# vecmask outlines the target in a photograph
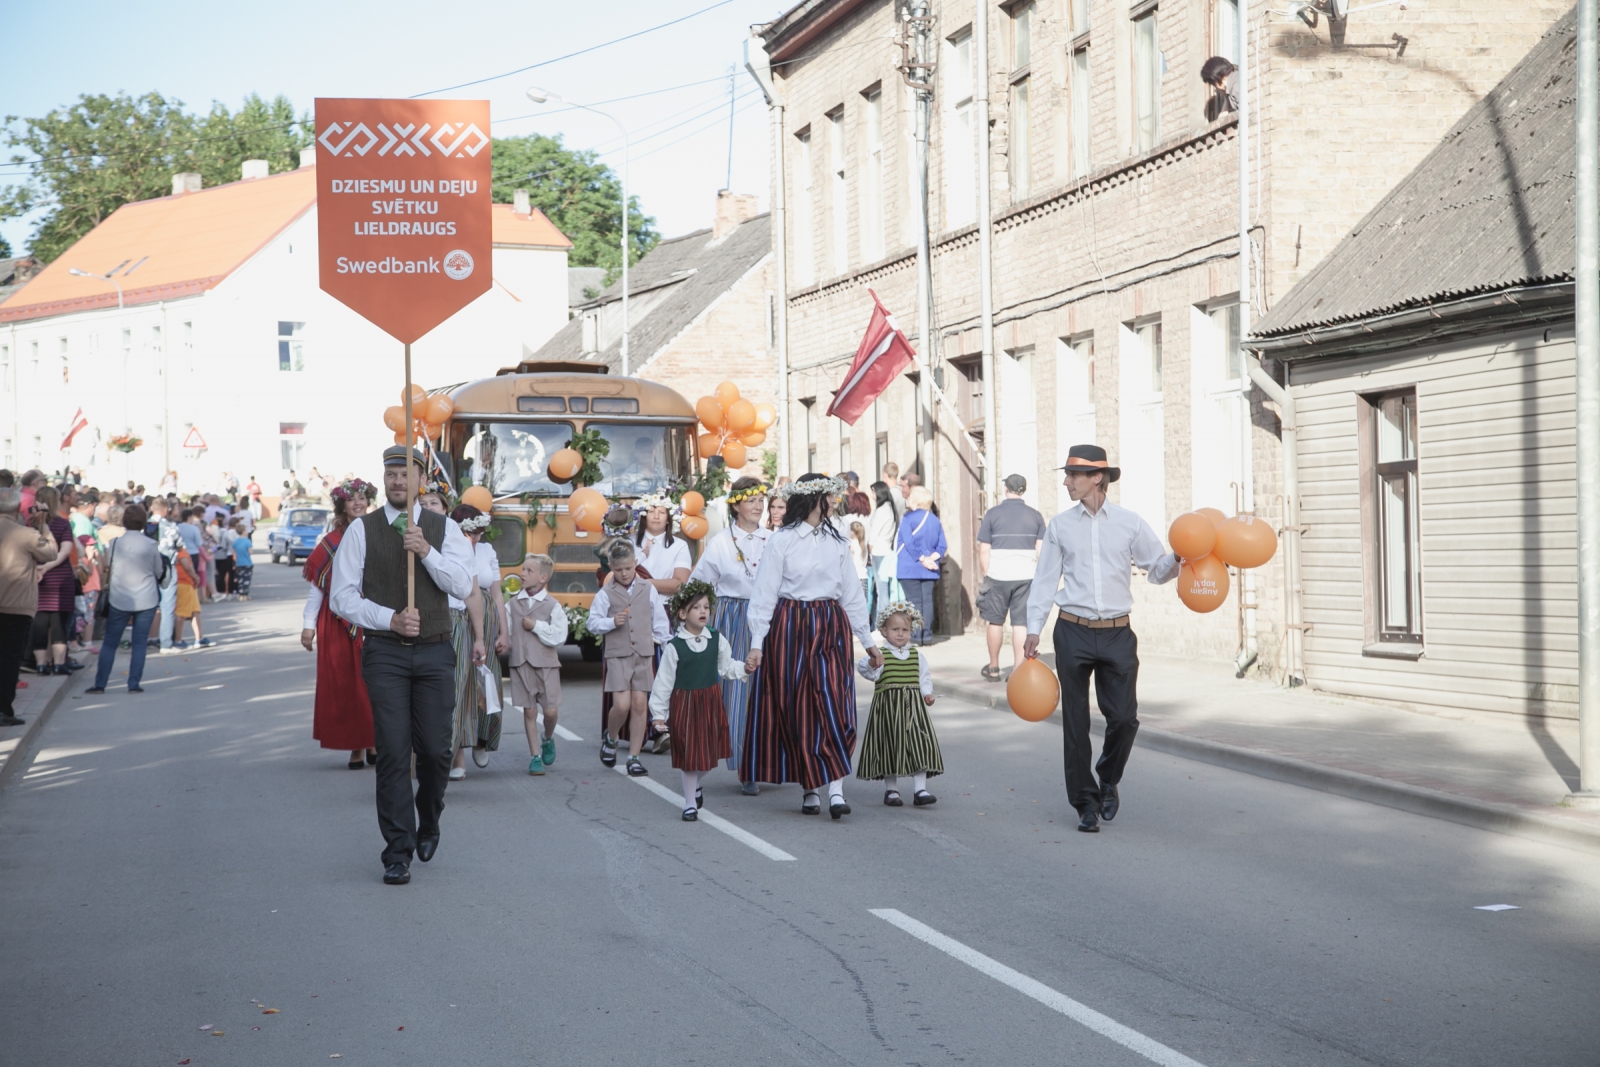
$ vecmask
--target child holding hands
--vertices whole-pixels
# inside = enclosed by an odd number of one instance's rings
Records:
[[[722,679],[747,680],[745,665],[733,657],[730,644],[709,624],[715,600],[714,588],[705,581],[688,580],[669,601],[669,612],[678,625],[675,635],[664,646],[648,705],[653,718],[666,718],[672,739],[671,758],[673,767],[681,771],[684,802],[683,821],[697,821],[697,812],[704,802],[700,776],[731,756],[732,751],[721,687]]]
[[[882,666],[874,670],[865,656],[860,659],[856,669],[864,677],[876,683],[868,719],[857,760],[857,777],[864,780],[886,780],[885,806],[904,806],[897,788],[899,776],[912,775],[915,806],[933,805],[937,798],[926,789],[926,777],[943,773],[942,757],[927,709],[934,701],[931,673],[924,657],[925,650],[911,645],[912,634],[924,626],[919,610],[908,602],[898,601],[886,605],[879,616],[878,629],[885,641]]]
[[[546,555],[530,555],[524,561],[521,574],[523,588],[506,603],[510,644],[511,704],[522,709],[531,758],[528,770],[529,775],[542,775],[555,759],[554,733],[558,718],[561,692],[558,650],[568,640],[569,622],[562,606],[546,592],[554,567],[553,560]],[[543,735],[541,740],[537,718],[540,708],[543,713]]]

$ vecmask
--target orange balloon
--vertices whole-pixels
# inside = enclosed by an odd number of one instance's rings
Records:
[[[1227,516],[1217,508],[1206,507],[1195,510],[1194,514],[1200,515],[1205,517],[1215,526],[1220,524],[1225,521]]]
[[[741,398],[738,386],[730,381],[724,381],[718,385],[714,391],[715,396],[725,411]]]
[[[417,409],[427,402],[427,391],[419,385],[413,383],[410,387],[410,392],[413,410],[413,415],[417,414]],[[406,390],[402,389],[400,396],[400,403],[403,409],[406,402]]]
[[[448,396],[442,394],[430,397],[427,401],[423,417],[425,421],[431,424],[440,425],[448,421],[453,413],[453,403]]]
[[[764,403],[756,406],[757,416],[755,424],[755,429],[763,431],[769,428],[776,421],[776,410],[773,405]]]
[[[749,401],[742,398],[733,402],[726,410],[726,426],[735,433],[743,433],[753,428],[756,420],[756,407]]]
[[[766,435],[764,431],[756,430],[739,435],[739,439],[741,443],[748,447],[753,447],[761,445],[765,441]]]
[[[1215,555],[1228,565],[1243,568],[1260,567],[1274,556],[1278,542],[1277,535],[1265,521],[1253,515],[1239,515],[1220,524],[1216,531]]]
[[[439,440],[442,428],[436,424],[427,423],[419,419],[415,423],[414,436],[419,439],[425,437],[431,440]]]
[[[403,430],[405,421],[405,415],[403,406],[390,406],[384,410],[383,419],[385,425],[393,431],[398,432]]]
[[[548,464],[548,472],[553,481],[562,482],[569,481],[578,474],[583,465],[582,455],[574,449],[564,448],[553,454]]]
[[[702,494],[697,491],[691,490],[684,493],[680,502],[684,516],[701,516],[705,505],[705,500]]]
[[[728,469],[738,469],[744,467],[747,461],[746,446],[738,440],[730,439],[723,444],[722,454]]]
[[[1208,517],[1195,513],[1178,516],[1170,526],[1168,539],[1173,551],[1183,559],[1199,559],[1211,553],[1217,537],[1217,530]]]
[[[686,538],[697,541],[706,535],[709,530],[709,521],[702,516],[690,514],[683,517],[679,524],[679,532]]]
[[[1215,555],[1208,555],[1194,560],[1185,560],[1181,566],[1177,581],[1179,599],[1190,609],[1199,613],[1208,613],[1222,606],[1228,595],[1230,582],[1226,564]]]
[[[718,454],[721,443],[718,435],[710,433],[699,434],[697,447],[700,458],[709,459]]]
[[[715,397],[708,396],[702,398],[696,402],[695,409],[696,415],[707,430],[716,431],[722,427],[724,416],[723,407]]]
[[[575,527],[580,530],[590,533],[599,533],[602,528],[602,523],[608,504],[602,493],[590,487],[583,487],[573,491],[568,500],[568,509]]]
[[[491,511],[493,506],[493,497],[487,488],[480,486],[472,486],[467,488],[461,493],[460,502],[477,508],[481,511],[486,513]]]
[[[1032,722],[1044,721],[1053,714],[1059,701],[1059,685],[1053,672],[1038,659],[1026,659],[1014,669],[1007,683],[1006,693],[1008,703],[1013,711],[1022,719]]]
[[[394,432],[394,443],[402,445],[406,444],[406,435],[402,430]]]

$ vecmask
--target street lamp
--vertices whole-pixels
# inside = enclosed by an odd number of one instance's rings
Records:
[[[68,274],[75,276],[94,278],[111,282],[116,287],[118,295],[118,307],[120,311],[124,308],[123,298],[123,289],[119,282],[114,279],[109,274],[105,275],[97,274],[76,268],[69,268]]]
[[[553,101],[594,113],[610,120],[617,126],[624,143],[624,161],[621,184],[622,215],[621,236],[622,266],[622,309],[621,368],[623,377],[630,376],[629,331],[629,262],[630,258],[628,180],[629,144],[627,131],[621,122],[613,115],[595,108],[568,100],[558,94],[536,87],[526,89],[526,96],[537,105]]]

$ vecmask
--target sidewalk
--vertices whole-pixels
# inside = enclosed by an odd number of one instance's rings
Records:
[[[54,676],[42,677],[32,674],[23,674],[21,679],[29,688],[17,690],[13,714],[25,720],[24,725],[12,727],[0,727],[0,790],[4,789],[12,775],[27,758],[27,753],[48,719],[64,698],[67,691],[76,681],[76,676]]]
[[[1564,806],[1565,796],[1577,787],[1577,722],[1563,719],[1534,720],[1508,716],[1428,714],[1304,689],[1286,690],[1267,683],[1235,679],[1229,665],[1144,658],[1139,675],[1139,745],[1244,772],[1469,825],[1600,853],[1600,815]],[[1005,683],[984,681],[978,673],[988,657],[980,631],[941,641],[928,649],[937,690],[948,697],[1006,711]],[[1001,650],[1001,670],[1010,673],[1010,645]],[[1103,723],[1097,711],[1091,717],[1097,733]],[[1053,655],[1041,651],[1041,658],[1053,668]],[[1060,725],[1060,711],[1048,721]]]

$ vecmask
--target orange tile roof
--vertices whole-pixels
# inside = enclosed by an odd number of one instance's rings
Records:
[[[536,207],[531,209],[531,214],[527,216],[517,215],[511,204],[494,204],[493,209],[492,243],[496,245],[527,246],[570,249],[573,243]]]
[[[25,320],[117,305],[117,292],[110,282],[68,274],[73,267],[103,275],[122,265],[114,276],[123,284],[124,304],[140,304],[192,295],[214,287],[316,202],[315,169],[308,167],[262,179],[236,182],[190,193],[125,204],[0,305],[0,322]]]

